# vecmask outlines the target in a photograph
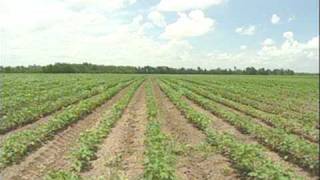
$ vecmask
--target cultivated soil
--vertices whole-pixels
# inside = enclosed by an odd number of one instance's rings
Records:
[[[60,169],[70,169],[71,164],[69,158],[71,150],[76,147],[76,141],[79,137],[80,133],[92,127],[101,120],[102,115],[116,102],[125,94],[129,87],[126,87],[108,101],[101,106],[95,109],[92,113],[75,123],[71,125],[65,130],[60,132],[49,142],[28,156],[19,164],[14,165],[7,168],[3,170],[0,174],[0,178],[6,179],[19,180],[42,179],[45,174],[50,170],[59,168]],[[37,123],[35,126],[39,125]]]
[[[136,92],[121,118],[117,122],[114,128],[113,128],[108,136],[101,145],[99,150],[97,153],[97,159],[92,162],[92,166],[90,170],[80,175],[86,179],[96,179],[101,177],[110,179],[119,178],[140,179],[143,175],[144,151],[145,134],[147,122],[146,95],[144,85],[143,83]]]
[[[238,175],[235,170],[231,168],[231,164],[228,159],[214,152],[209,154],[191,150],[191,151],[186,150],[187,152],[178,153],[176,167],[176,172],[177,176],[181,179],[195,179],[238,179]],[[174,139],[178,145],[182,145],[188,149],[195,149],[199,146],[205,142],[206,138],[204,134],[190,123],[188,121],[178,109],[174,105],[164,93],[156,83],[154,83],[153,86],[155,93],[156,100],[159,108],[160,113],[159,114],[162,125],[163,131]]]
[[[204,109],[192,101],[186,98],[184,98],[188,103],[191,106],[196,110],[205,114],[210,117],[213,121],[211,128],[219,132],[231,134],[235,137],[241,141],[242,141],[247,144],[249,144],[260,145],[256,139],[254,137],[247,134],[244,134],[235,127],[228,123],[224,120],[219,118],[208,111]],[[296,173],[298,175],[305,178],[306,179],[317,179],[317,178],[295,164],[292,163],[284,160],[280,155],[273,151],[267,148],[262,148],[265,150],[263,150],[267,157],[271,159],[273,161],[280,164],[284,167],[289,169]],[[237,110],[233,110],[231,111],[235,111]],[[259,123],[263,124],[262,122]]]
[[[161,130],[169,137],[173,147],[176,159],[175,164],[175,169],[178,179],[187,180],[212,179],[241,179],[240,175],[233,165],[232,161],[218,152],[215,148],[206,143],[206,135],[185,118],[183,113],[174,105],[161,89],[159,85],[155,79],[152,79],[152,86],[159,112],[157,117],[161,123]],[[119,118],[107,136],[99,146],[95,159],[90,162],[91,166],[79,175],[85,179],[125,179],[136,180],[142,178],[144,169],[145,136],[148,121],[146,95],[145,89],[146,81],[137,90],[133,96],[120,119]],[[92,128],[95,128],[105,115],[110,112],[111,107],[127,92],[129,87],[126,87],[113,97],[97,108],[91,113],[67,128],[57,133],[54,138],[43,144],[39,149],[35,150],[19,163],[8,167],[0,172],[0,180],[32,180],[42,179],[51,170],[71,170],[70,154],[72,150],[78,147],[77,140],[82,132]],[[256,145],[261,147],[269,159],[280,164],[284,167],[307,179],[318,179],[306,171],[295,164],[285,160],[276,152],[269,149],[263,146],[252,136],[243,133],[238,129],[230,124],[224,119],[219,118],[187,98],[183,97],[192,108],[205,114],[212,119],[211,129],[223,133],[228,133],[244,143]],[[15,133],[35,128],[42,124],[47,123],[54,114],[39,119],[33,123],[24,126],[0,136],[0,147],[2,141],[8,136]],[[273,128],[259,119],[253,118],[252,123],[257,123],[267,128]],[[229,111],[244,115],[244,113],[235,109],[227,107]]]

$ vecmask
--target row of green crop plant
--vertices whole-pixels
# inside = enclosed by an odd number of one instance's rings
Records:
[[[62,96],[58,94],[56,95],[57,101],[51,101],[49,100],[44,103],[40,105],[29,106],[19,111],[13,111],[5,116],[1,118],[0,125],[0,134],[3,134],[11,130],[29,123],[31,123],[37,120],[41,117],[56,111],[62,108],[80,101],[81,100],[97,95],[101,93],[105,90],[109,88],[114,86],[120,82],[118,81],[112,81],[109,83],[103,84],[103,85],[88,89],[79,87],[79,91],[74,93],[70,96]],[[122,81],[127,83],[127,79]],[[48,93],[49,96],[53,95]]]
[[[220,78],[212,77],[208,78],[204,78],[209,82],[213,82],[214,84],[218,84],[222,85],[227,84],[233,84],[237,86],[245,87],[249,85],[248,90],[255,90],[256,88],[273,92],[278,92],[279,96],[283,97],[288,95],[299,99],[301,95],[302,96],[308,96],[305,94],[311,92],[316,94],[316,90],[319,86],[316,76],[304,76],[306,77],[299,76],[283,77],[285,76],[278,77],[280,76],[249,76],[251,77],[245,76],[234,76],[230,78],[230,76],[223,76]]]
[[[69,106],[61,112],[54,115],[46,124],[42,124],[35,128],[35,129],[18,132],[11,135],[3,141],[0,147],[0,169],[4,168],[12,164],[20,161],[33,150],[38,148],[46,141],[52,138],[58,131],[62,130],[72,124],[79,120],[86,115],[90,113],[97,107],[112,97],[122,89],[127,86],[133,82],[124,82],[126,83],[121,83],[104,91],[104,92],[94,97],[83,100],[76,104]]]
[[[273,114],[264,112],[247,105],[242,104],[222,97],[213,93],[212,93],[201,86],[196,86],[195,84],[184,82],[186,81],[181,81],[173,79],[169,79],[172,80],[170,81],[176,83],[183,87],[192,91],[200,95],[219,103],[242,112],[255,118],[259,118],[267,124],[274,127],[283,129],[291,133],[293,133],[301,136],[313,142],[318,142],[319,140],[319,130],[307,126],[303,126],[303,125],[294,121],[291,121],[280,116]]]
[[[101,120],[94,128],[90,129],[85,132],[81,134],[80,138],[77,141],[80,146],[75,148],[72,152],[72,159],[73,169],[77,172],[88,170],[90,166],[90,163],[94,158],[99,147],[99,144],[103,141],[105,137],[107,137],[110,131],[113,126],[122,115],[124,111],[137,89],[141,84],[142,80],[138,80],[140,81],[134,83],[129,89],[127,93],[118,101],[112,107],[110,111],[106,111]]]
[[[271,105],[275,105],[281,107],[282,109],[304,114],[309,113],[316,112],[315,105],[317,104],[319,93],[316,82],[310,81],[313,83],[302,83],[298,81],[294,81],[290,84],[286,83],[287,87],[275,88],[273,85],[277,81],[271,81],[271,82],[259,79],[266,85],[270,87],[263,86],[256,81],[251,82],[248,84],[238,84],[237,82],[227,83],[226,82],[221,86],[226,88],[230,91],[237,91],[237,93],[243,93],[244,97],[254,98],[258,101],[262,101]],[[294,84],[294,88],[287,88],[292,84]],[[208,80],[211,84],[215,84],[210,81]],[[281,78],[278,79],[281,80]]]
[[[47,91],[54,91],[58,87],[63,87],[67,85],[66,83],[62,81],[58,81],[48,80],[48,84],[36,82],[29,82],[28,80],[24,80],[27,82],[20,81],[20,84],[15,83],[11,83],[12,79],[8,79],[9,82],[4,81],[0,86],[2,94],[1,95],[1,104],[0,119],[1,119],[7,114],[11,112],[14,112],[18,110],[26,107],[35,102],[39,99],[43,97],[49,97],[51,96],[47,96]],[[24,88],[18,92],[15,91],[21,86]],[[9,94],[11,95],[4,96],[3,94]],[[4,93],[3,93],[4,91],[8,91]],[[68,83],[71,84],[73,83]]]
[[[149,80],[146,85],[147,112],[148,116],[148,124],[146,134],[146,139],[145,143],[146,145],[144,169],[144,179],[153,180],[166,180],[175,179],[174,158],[172,150],[170,147],[169,138],[165,134],[161,132],[160,123],[158,119],[158,108],[152,90],[151,83]],[[120,117],[123,110],[128,103],[136,88],[133,86],[126,96],[119,100],[115,106],[114,104],[112,111],[108,113],[98,127],[98,129],[93,129],[86,132],[82,135],[79,141],[81,147],[73,152],[74,164],[74,171],[69,171],[63,170],[53,171],[48,174],[47,179],[51,180],[64,179],[82,179],[77,172],[82,171],[89,167],[89,162],[98,148],[98,144],[107,136],[110,129],[117,119]]]
[[[254,81],[250,81],[246,83],[240,83],[234,80],[216,81],[211,81],[211,79],[205,79],[202,81],[215,87],[216,88],[223,88],[228,91],[232,91],[237,94],[241,94],[242,96],[262,102],[265,104],[271,105],[270,109],[275,106],[275,105],[281,109],[274,109],[274,111],[281,112],[281,111],[286,112],[286,111],[293,112],[297,114],[302,113],[302,114],[309,113],[311,114],[316,112],[317,110],[312,107],[310,109],[310,103],[314,106],[317,102],[319,94],[317,91],[316,84],[312,80],[310,84],[297,81],[297,79],[292,79],[295,80],[291,82],[282,87],[276,88],[275,84],[282,79],[280,78],[273,81],[269,81],[262,79],[258,79]],[[295,85],[291,88],[288,88],[291,84]],[[263,82],[262,84],[258,82]]]
[[[306,169],[313,174],[317,174],[319,169],[319,163],[318,158],[319,150],[318,145],[309,143],[299,137],[295,135],[286,133],[284,130],[277,128],[267,128],[267,127],[255,122],[251,117],[238,113],[234,113],[231,109],[224,106],[186,89],[169,82],[170,81],[165,82],[172,87],[181,90],[186,97],[194,101],[207,110],[208,110],[218,117],[223,119],[229,123],[233,125],[245,134],[249,134],[258,140],[262,144],[273,150],[278,152],[283,158],[295,163],[301,167]]]
[[[258,102],[263,102],[263,104],[269,104],[267,105],[277,104],[282,109],[271,109],[274,111],[279,113],[283,111],[287,111],[290,110],[286,104],[288,101],[290,97],[286,97],[283,95],[281,95],[279,90],[276,90],[272,88],[272,84],[269,84],[269,88],[264,87],[260,85],[255,84],[255,82],[240,84],[236,82],[231,81],[230,83],[224,82],[214,81],[213,83],[212,81],[207,79],[204,79],[200,81],[193,81],[206,86],[210,85],[213,89],[214,88],[227,91],[227,93],[236,94],[242,95],[242,96]],[[298,99],[300,100],[302,104],[304,99],[300,99],[301,97]],[[297,98],[294,100],[297,101]],[[297,112],[296,113],[300,112],[300,110]]]
[[[47,75],[41,74],[43,75],[26,74],[20,75],[22,74],[1,74],[1,81],[2,79],[1,87],[2,91],[0,91],[1,97],[4,98],[12,97],[17,96],[23,97],[26,96],[26,97],[34,92],[44,91],[61,86],[74,82],[75,79],[71,77],[67,78],[60,76]]]
[[[25,88],[24,94],[17,95],[8,97],[2,99],[2,114],[5,115],[8,113],[15,111],[19,111],[21,109],[26,108],[30,106],[38,106],[45,102],[52,101],[56,100],[57,99],[62,96],[68,96],[82,90],[81,88],[89,90],[92,88],[102,84],[106,83],[106,80],[99,79],[99,80],[92,79],[88,80],[85,80],[87,79],[79,81],[69,82],[69,84],[64,84],[66,83],[62,81],[57,87],[51,88],[45,88],[42,90],[35,90],[34,88],[26,89]]]
[[[44,178],[46,180],[83,180],[79,174],[78,176],[78,173],[73,171],[63,170],[52,170],[54,171],[50,171]]]
[[[64,93],[60,95],[66,97],[67,93],[72,94],[72,92],[77,92],[76,90],[83,87],[89,88],[107,83],[111,80],[112,81],[119,80],[132,77],[132,76],[97,75],[42,75],[44,76],[33,74],[34,75],[27,74],[25,75],[15,76],[11,75],[4,79],[1,85],[1,92],[6,91],[10,92],[10,96],[1,96],[2,108],[0,116],[4,115],[8,111],[16,111],[21,108],[32,105],[39,105],[43,102],[47,102],[46,98],[52,98],[55,94],[60,93]],[[20,89],[18,92],[14,93],[17,89]],[[18,79],[16,83],[14,78]],[[48,96],[49,93],[52,96]],[[22,89],[19,88],[23,87]]]
[[[193,109],[182,97],[182,93],[178,90],[176,90],[170,87],[164,82],[160,82],[160,87],[174,104],[182,111],[184,115],[188,120],[194,124],[206,134],[208,138],[208,142],[212,145],[216,147],[226,156],[231,159],[235,168],[239,170],[243,177],[247,179],[300,179],[294,173],[288,170],[268,159],[263,151],[259,146],[250,144],[246,144],[237,139],[231,135],[224,133],[220,133],[211,128],[210,127],[211,123],[215,123],[209,117]]]
[[[208,84],[215,88],[222,88],[231,92],[236,94],[240,94],[253,100],[255,100],[259,102],[262,102],[266,104],[271,105],[276,103],[278,105],[282,108],[286,109],[289,107],[284,106],[283,101],[284,100],[288,100],[288,95],[282,94],[281,93],[281,89],[275,89],[271,83],[272,82],[264,82],[264,83],[269,85],[269,87],[264,87],[266,86],[261,85],[254,81],[250,81],[249,83],[241,83],[233,81],[229,82],[229,81],[222,82],[212,81],[207,79],[203,79],[202,83]],[[300,96],[299,99],[299,103],[303,103],[304,98],[303,100]],[[294,93],[298,93],[297,89],[296,91],[292,91],[291,94]],[[293,100],[297,101],[297,97]],[[286,92],[290,92],[287,89]]]
[[[154,95],[151,82],[149,80],[146,86],[147,109],[148,117],[148,124],[146,132],[146,139],[145,143],[146,147],[145,155],[144,172],[144,179],[151,180],[171,180],[176,179],[175,172],[175,157],[173,151],[173,149],[168,136],[161,131],[161,124],[159,119],[158,108]]]
[[[282,117],[291,120],[289,121],[294,121],[310,128],[314,128],[317,117],[318,116],[314,113],[308,113],[302,114],[295,112],[290,111],[290,112],[286,109],[282,108],[279,106],[275,106],[267,105],[263,103],[247,98],[242,94],[236,94],[228,92],[227,90],[222,88],[212,87],[213,86],[206,84],[201,83],[203,82],[196,82],[192,82],[195,83],[200,86],[206,89],[212,93],[239,103],[253,107],[258,110],[282,116]]]

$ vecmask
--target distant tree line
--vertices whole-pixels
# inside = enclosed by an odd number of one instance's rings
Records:
[[[218,68],[209,70],[198,67],[197,69],[187,68],[173,68],[165,66],[152,67],[152,66],[137,67],[131,66],[117,66],[97,65],[88,63],[78,64],[56,63],[52,65],[41,66],[37,65],[23,66],[18,66],[12,67],[8,66],[6,67],[0,66],[0,73],[113,73],[148,74],[233,74],[256,75],[292,75],[296,73],[289,69],[274,69],[272,70],[263,68],[257,69],[253,67],[248,67],[242,70],[235,67],[232,69],[224,69]]]

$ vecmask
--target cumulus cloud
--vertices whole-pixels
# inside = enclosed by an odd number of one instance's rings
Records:
[[[190,0],[186,1],[180,0],[161,0],[159,4],[157,5],[157,9],[160,11],[174,11],[178,12],[190,10],[199,9],[205,9],[211,6],[222,4],[223,0]]]
[[[256,27],[253,25],[247,25],[249,26],[244,26],[236,28],[235,31],[235,32],[240,34],[243,35],[254,35],[256,30]]]
[[[167,25],[166,24],[165,17],[159,12],[157,11],[153,11],[148,14],[148,19],[154,24],[159,27],[163,27]]]
[[[270,38],[265,39],[262,43],[262,46],[272,46],[276,43]]]
[[[284,32],[283,35],[284,38],[288,39],[292,39],[294,35],[293,32],[287,31],[289,32]]]
[[[319,36],[315,37],[314,37],[305,44],[305,48],[308,49],[319,49]]]
[[[164,12],[156,9],[147,16],[142,12],[129,13],[123,9],[131,5],[135,0],[98,1],[52,0],[48,1],[34,0],[23,1],[15,0],[0,0],[0,28],[1,46],[0,55],[1,59],[0,64],[7,66],[38,64],[43,65],[58,62],[78,63],[87,62],[98,64],[129,65],[141,66],[148,65],[164,65],[176,67],[185,67],[232,68],[236,66],[241,69],[248,66],[272,68],[290,68],[297,71],[312,72],[318,72],[319,60],[319,36],[311,38],[304,42],[297,41],[293,32],[283,32],[283,40],[277,40],[277,44],[271,39],[265,39],[258,50],[249,49],[250,44],[240,46],[239,50],[235,52],[225,52],[208,51],[192,45],[186,38],[204,35],[215,28],[215,21],[207,16],[200,10],[195,10],[191,7],[185,7],[180,9],[191,9],[186,12],[178,13],[179,17],[175,22],[165,20],[162,14]],[[245,35],[253,35],[256,30],[255,26],[251,25],[237,28],[235,32]],[[158,33],[149,34],[155,26],[163,27],[164,31],[160,36],[166,39],[158,39]],[[195,6],[202,10],[213,5],[211,1],[205,1],[212,5],[202,6]],[[116,13],[122,13],[119,18]]]
[[[291,38],[284,37],[283,41],[277,45],[269,39],[264,40],[261,44],[261,48],[256,51],[223,52],[218,51],[207,54],[206,57],[202,57],[202,59],[209,59],[206,61],[210,62],[210,66],[214,67],[229,68],[233,68],[234,65],[238,68],[244,68],[250,66],[257,68],[267,68],[271,69],[280,68],[289,68],[294,70],[298,72],[311,72],[318,73],[319,61],[319,36],[314,37],[309,40],[305,42],[300,42],[294,39],[293,36],[288,36]],[[286,33],[287,35],[292,33]]]
[[[241,45],[240,48],[240,50],[246,50],[247,48],[247,46],[245,45]]]
[[[169,24],[165,27],[165,32],[160,36],[167,39],[182,39],[188,37],[200,36],[205,34],[214,28],[215,21],[214,20],[210,18],[205,16],[203,12],[200,10],[194,10],[187,14],[183,13],[179,13],[179,17],[175,23]]]
[[[270,22],[273,24],[278,24],[280,22],[280,18],[277,14],[273,14],[271,17]]]
[[[1,43],[6,45],[1,48],[0,55],[3,59],[1,60],[0,64],[6,66],[26,65],[35,64],[43,65],[58,62],[77,63],[88,62],[98,64],[127,65],[141,66],[148,65],[158,66],[159,65],[166,65],[178,67],[191,62],[193,51],[192,46],[189,42],[181,40],[159,41],[145,35],[144,30],[152,25],[144,20],[144,16],[138,15],[131,17],[131,22],[122,22],[115,21],[102,13],[82,11],[75,11],[61,4],[56,4],[60,9],[62,14],[52,18],[52,22],[47,18],[24,24],[23,20],[13,24],[12,28],[6,27],[5,29],[1,28],[0,36],[3,37]],[[52,12],[57,9],[45,3],[36,5],[48,11]],[[41,25],[45,26],[42,28],[38,27]],[[29,28],[21,28],[25,26]]]
[[[115,11],[133,4],[137,1],[135,0],[90,0],[63,0],[68,7],[76,11],[83,11],[88,10],[97,9],[105,11]]]
[[[285,67],[286,65],[295,70],[300,71],[306,71],[312,69],[313,72],[317,72],[317,68],[319,64],[319,57],[318,59],[319,54],[318,49],[319,51],[319,45],[318,43],[319,37],[314,37],[310,40],[306,42],[300,42],[294,39],[292,32],[285,32],[283,35],[284,39],[283,43],[278,46],[274,44],[269,44],[268,46],[264,46],[257,52],[258,58],[266,62],[271,62],[280,67]]]

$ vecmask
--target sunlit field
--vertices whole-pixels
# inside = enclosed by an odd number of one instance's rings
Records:
[[[4,179],[87,179],[129,178],[134,179],[300,179],[317,179],[319,164],[318,156],[319,152],[319,82],[317,76],[285,76],[209,75],[129,75],[107,74],[2,74],[0,128],[0,176]]]

